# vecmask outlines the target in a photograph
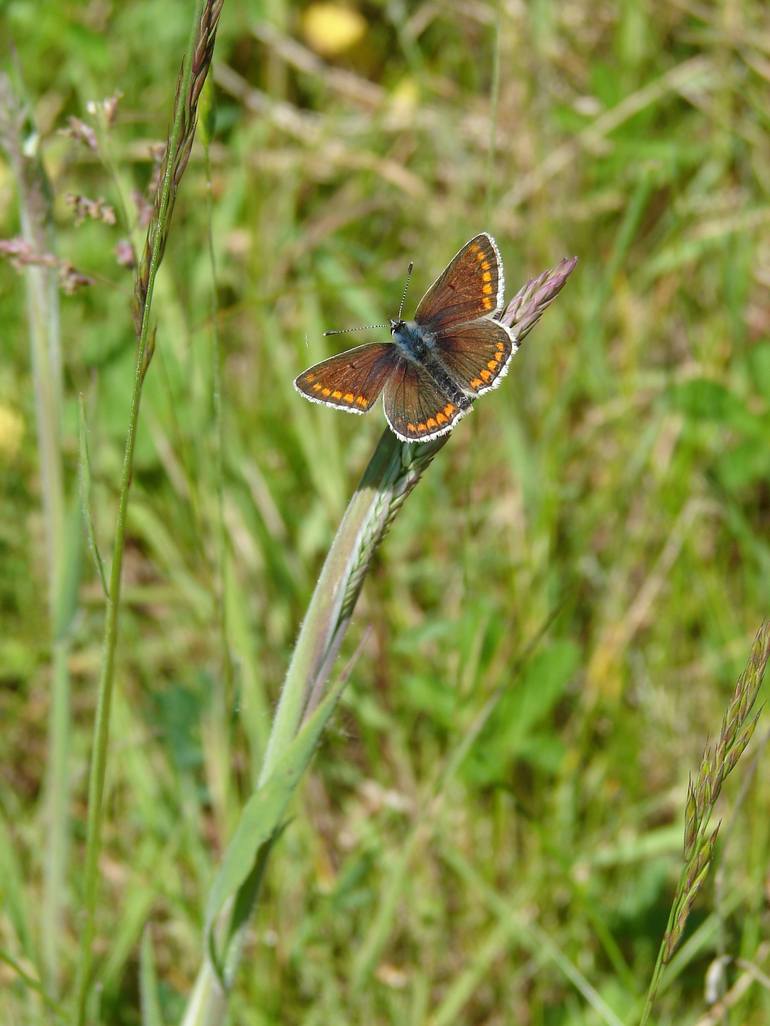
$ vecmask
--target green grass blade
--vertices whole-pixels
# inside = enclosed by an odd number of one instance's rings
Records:
[[[145,928],[142,937],[140,952],[140,995],[142,1019],[142,1026],[164,1026],[160,1003],[154,953],[151,935],[149,928]]]
[[[269,777],[250,798],[243,810],[237,827],[212,886],[207,904],[206,915],[207,945],[216,963],[222,965],[222,960],[216,952],[215,923],[224,905],[231,899],[253,871],[262,849],[281,827],[288,804],[314,752],[324,728],[335,708],[347,680],[343,676],[333,687],[277,761]]]

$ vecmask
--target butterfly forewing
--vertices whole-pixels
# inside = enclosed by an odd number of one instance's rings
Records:
[[[385,386],[383,397],[386,417],[391,428],[399,437],[407,441],[425,441],[448,432],[459,418],[470,408],[470,402],[463,402],[462,406],[446,397],[424,369],[418,364],[400,358]]]
[[[498,321],[487,318],[483,318],[470,323],[464,324],[439,332],[436,337],[436,345],[441,361],[463,390],[477,396],[497,386],[507,371],[510,359],[518,347],[507,328]]]
[[[398,358],[394,345],[390,343],[371,343],[352,349],[323,361],[306,370],[296,378],[294,384],[298,391],[311,400],[355,413],[362,414],[368,411],[377,399]]]
[[[486,316],[492,316],[503,306],[504,282],[501,259],[495,241],[486,233],[482,233],[469,241],[458,253],[420,301],[415,316],[417,322],[432,331],[444,329]]]

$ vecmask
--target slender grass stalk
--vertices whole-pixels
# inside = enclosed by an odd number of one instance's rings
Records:
[[[172,123],[142,260],[137,272],[134,313],[138,343],[121,478],[106,609],[102,657],[89,781],[86,853],[84,880],[84,910],[76,989],[77,1023],[85,1023],[92,980],[93,947],[98,886],[98,867],[104,811],[103,807],[121,594],[121,581],[129,497],[133,474],[134,452],[144,380],[153,354],[155,333],[151,331],[152,302],[156,278],[166,245],[176,195],[188,162],[195,133],[198,102],[211,62],[223,0],[201,0],[197,7],[186,52],[178,78]]]
[[[62,451],[61,420],[62,373],[58,284],[55,267],[29,264],[25,269],[30,350],[35,396],[36,424],[45,535],[52,665],[47,750],[49,754],[44,787],[45,849],[41,922],[43,977],[52,996],[59,992],[59,948],[65,904],[69,826],[70,679],[69,674],[70,630],[77,603],[77,567],[79,560],[79,533],[69,530]],[[51,193],[38,147],[36,130],[6,74],[0,76],[0,146],[7,152],[17,184],[22,238],[35,253],[42,254],[54,250]],[[74,581],[68,569],[76,571]]]
[[[421,445],[400,442],[390,430],[386,429],[348,506],[325,561],[295,645],[280,696],[260,774],[257,795],[273,783],[275,775],[297,735],[301,724],[324,699],[324,690],[376,550],[411,491],[451,434]],[[221,973],[207,958],[200,967],[183,1021],[183,1026],[215,1026],[222,1022],[226,1013],[228,994],[238,967],[244,936],[257,900],[274,836],[265,841],[264,830],[254,829],[253,869],[230,902],[224,905],[212,932],[224,945]],[[563,287],[577,262],[573,257],[525,284],[501,317],[522,340]]]
[[[752,713],[770,655],[770,619],[760,626],[755,638],[747,665],[739,677],[723,720],[719,738],[715,745],[706,747],[697,776],[689,781],[685,817],[683,863],[668,920],[646,996],[640,1026],[648,1022],[659,990],[664,971],[678,947],[690,912],[711,865],[720,824],[712,828],[711,822],[722,785],[737,764],[750,741],[758,720],[759,712]]]

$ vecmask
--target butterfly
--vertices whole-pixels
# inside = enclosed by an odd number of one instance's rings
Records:
[[[495,318],[504,305],[504,275],[499,251],[494,239],[485,231],[465,243],[421,299],[412,321],[401,319],[406,292],[405,287],[397,319],[390,319],[391,342],[370,343],[349,350],[314,365],[295,378],[295,388],[309,400],[357,414],[368,413],[382,392],[386,419],[392,431],[405,442],[426,442],[449,432],[471,408],[476,398],[499,385],[519,344],[510,329]]]

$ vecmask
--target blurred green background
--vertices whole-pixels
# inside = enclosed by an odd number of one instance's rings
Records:
[[[157,351],[145,387],[130,513],[98,938],[104,1022],[138,1024],[137,955],[146,926],[154,946],[165,1021],[177,1021],[199,961],[206,889],[255,775],[290,648],[332,534],[384,424],[381,409],[357,419],[302,402],[291,379],[308,364],[343,347],[322,331],[394,316],[408,260],[416,270],[408,309],[467,237],[488,229],[502,250],[509,293],[566,254],[580,257],[571,281],[517,356],[503,387],[477,404],[403,508],[365,587],[345,653],[371,628],[342,705],[279,845],[233,999],[233,1023],[566,1025],[635,1022],[668,913],[680,857],[686,782],[720,719],[770,595],[770,106],[770,15],[756,2],[511,2],[226,3],[215,52],[215,128],[210,148],[211,208],[203,148],[197,143],[180,194],[156,297]],[[155,146],[164,139],[193,5],[101,0],[47,5],[17,0],[2,9],[5,68],[26,93],[54,198],[56,253],[94,281],[61,301],[64,471],[73,522],[62,542],[78,580],[67,654],[70,682],[64,728],[72,835],[66,869],[64,940],[47,967],[65,989],[76,959],[88,764],[104,605],[77,511],[78,394],[86,398],[95,537],[108,558],[133,372],[132,273],[116,260],[116,247],[134,232],[138,241]],[[6,958],[38,978],[48,946],[41,889],[51,840],[44,799],[51,758],[52,657],[41,480],[23,277],[3,261],[0,282],[0,1015],[9,1024],[45,1021],[42,1004]],[[708,1023],[704,979],[717,956],[727,954],[724,985],[733,985],[751,961],[768,973],[770,787],[763,745],[727,788],[717,870],[700,897],[657,1010],[657,1023]],[[227,645],[223,653],[217,571],[219,546],[212,340],[215,330],[223,353],[224,510],[228,547]],[[63,132],[71,115],[88,120],[87,103],[123,93],[101,156]],[[721,1022],[752,1026],[770,1021],[767,979],[746,988]],[[0,238],[20,234],[16,183],[10,162],[0,163]],[[118,223],[76,222],[68,193],[106,200]],[[485,703],[501,689],[500,703],[460,764],[446,776]],[[208,257],[209,208],[216,270]]]

